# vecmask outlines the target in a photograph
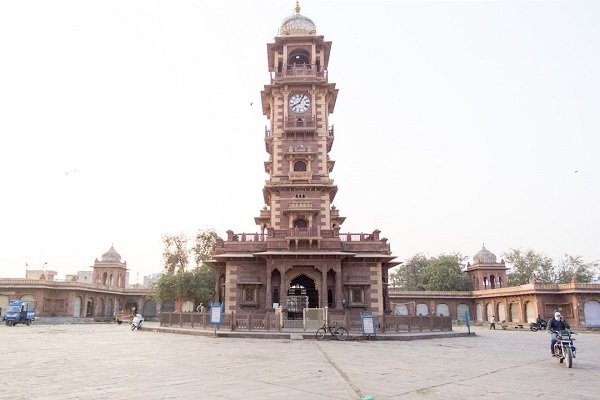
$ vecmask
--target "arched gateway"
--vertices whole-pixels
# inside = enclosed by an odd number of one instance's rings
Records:
[[[283,21],[274,42],[267,45],[270,82],[261,93],[263,115],[269,120],[264,139],[267,162],[257,158],[269,176],[262,190],[265,205],[255,220],[259,233],[236,233],[227,230],[227,239],[217,239],[210,265],[216,270],[215,297],[224,303],[224,312],[251,313],[265,313],[281,307],[283,316],[298,318],[304,308],[328,308],[333,312],[371,312],[378,315],[391,311],[387,292],[388,270],[396,265],[388,243],[378,230],[356,233],[339,233],[345,219],[333,204],[338,189],[331,175],[335,163],[330,157],[334,139],[334,130],[330,123],[330,114],[334,112],[338,90],[329,80],[328,66],[332,43],[324,40],[324,36],[318,35],[314,22],[301,14],[298,5],[294,13]]]

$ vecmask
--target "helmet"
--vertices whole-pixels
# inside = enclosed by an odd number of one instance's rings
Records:
[[[561,318],[561,313],[557,311],[558,312],[555,312],[554,317],[557,321],[558,320]]]

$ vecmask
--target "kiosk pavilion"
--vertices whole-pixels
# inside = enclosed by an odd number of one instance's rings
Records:
[[[328,157],[334,141],[334,128],[329,123],[329,115],[334,112],[338,90],[327,78],[331,43],[316,33],[316,27],[312,20],[300,14],[300,6],[296,4],[295,13],[284,20],[273,43],[267,44],[268,68],[272,79],[261,93],[263,113],[269,121],[264,140],[269,159],[263,163],[269,177],[263,189],[265,206],[255,220],[260,232],[250,234],[227,231],[227,240],[217,240],[211,263],[215,270],[218,300],[224,304],[224,311],[248,313],[281,310],[287,318],[300,318],[304,308],[328,308],[332,311],[354,310],[381,315],[390,308],[387,292],[388,269],[396,265],[386,239],[376,230],[366,233],[340,233],[340,227],[345,219],[332,204],[338,189],[331,177],[335,162]]]

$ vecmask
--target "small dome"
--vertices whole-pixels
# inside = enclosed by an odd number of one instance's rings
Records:
[[[300,6],[296,1],[295,13],[288,17],[283,21],[281,26],[279,30],[279,36],[289,36],[316,35],[316,26],[312,20],[300,14]]]
[[[483,263],[496,263],[496,255],[495,255],[486,249],[483,245],[482,248],[478,253],[476,253],[473,257],[474,264]]]
[[[116,252],[113,245],[111,245],[111,248],[106,252],[102,255],[102,259],[100,259],[104,262],[120,262],[121,258],[120,254]]]

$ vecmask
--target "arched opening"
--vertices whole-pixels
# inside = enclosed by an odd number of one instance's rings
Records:
[[[114,308],[113,301],[112,299],[108,299],[106,310],[106,316],[109,316],[114,317],[116,313]]]
[[[272,287],[271,296],[271,301],[273,306],[277,307],[281,305],[280,295],[281,279],[281,275],[279,271],[280,270],[274,270],[271,274],[271,289]]]
[[[81,309],[82,299],[80,296],[76,296],[74,299],[73,312],[73,317],[78,318],[81,316]]]
[[[111,273],[108,280],[108,285],[111,286],[113,285],[113,276]]]
[[[529,301],[525,303],[525,308],[526,322],[530,323],[531,322],[536,322],[537,320],[537,315],[535,305],[532,301]]]
[[[86,308],[86,312],[85,316],[87,317],[91,317],[93,316],[94,306],[94,302],[93,298],[91,298],[87,301]]]
[[[465,304],[459,304],[457,307],[457,320],[466,321],[466,315],[469,315],[469,319],[470,317],[469,306]]]
[[[295,278],[290,282],[290,286],[288,290],[287,303],[288,319],[301,319],[302,317],[304,308],[318,308],[318,292],[314,280],[303,274],[301,274]]]
[[[584,302],[584,312],[585,326],[600,326],[600,302],[593,300]]]
[[[335,271],[334,271],[330,269],[327,273],[327,303],[329,308],[335,308],[336,306],[335,289],[336,275]]]
[[[307,170],[307,166],[305,162],[303,161],[296,161],[294,164],[294,171],[298,172],[299,171],[305,171]]]
[[[493,317],[491,316],[496,316],[496,314],[491,303],[488,303],[486,306],[486,320],[489,320]]]
[[[484,277],[483,280],[483,289],[487,289],[488,287],[488,281],[487,277]]]
[[[506,321],[507,316],[506,315],[506,308],[504,303],[499,303],[498,306],[498,316],[497,321],[503,322],[501,321]]]
[[[439,316],[450,316],[448,304],[437,304],[436,307],[436,314]]]
[[[108,275],[105,271],[102,276],[102,283],[103,285],[107,285],[108,277]]]
[[[97,304],[96,312],[95,316],[98,317],[103,317],[104,315],[104,299],[100,298]]]
[[[510,313],[510,321],[513,322],[521,322],[519,312],[519,308],[518,303],[510,303],[509,307]]]
[[[294,228],[300,228],[304,229],[308,228],[308,222],[303,218],[299,218],[294,221]]]
[[[155,302],[151,300],[147,300],[149,301],[145,301],[143,308],[143,316],[146,318],[151,317],[155,317],[157,313],[157,307]]]
[[[483,320],[483,305],[480,303],[479,302],[476,306],[476,317],[478,322],[484,321]]]
[[[502,281],[502,277],[498,277],[498,287],[501,288],[503,287]]]
[[[495,277],[494,275],[490,275],[490,287],[491,289],[495,289]]]
[[[423,303],[419,303],[416,307],[416,312],[417,316],[425,316],[429,315],[429,309],[427,304]]]
[[[310,65],[310,56],[308,52],[304,50],[298,50],[291,52],[291,53],[288,59],[288,66],[303,66]]]

